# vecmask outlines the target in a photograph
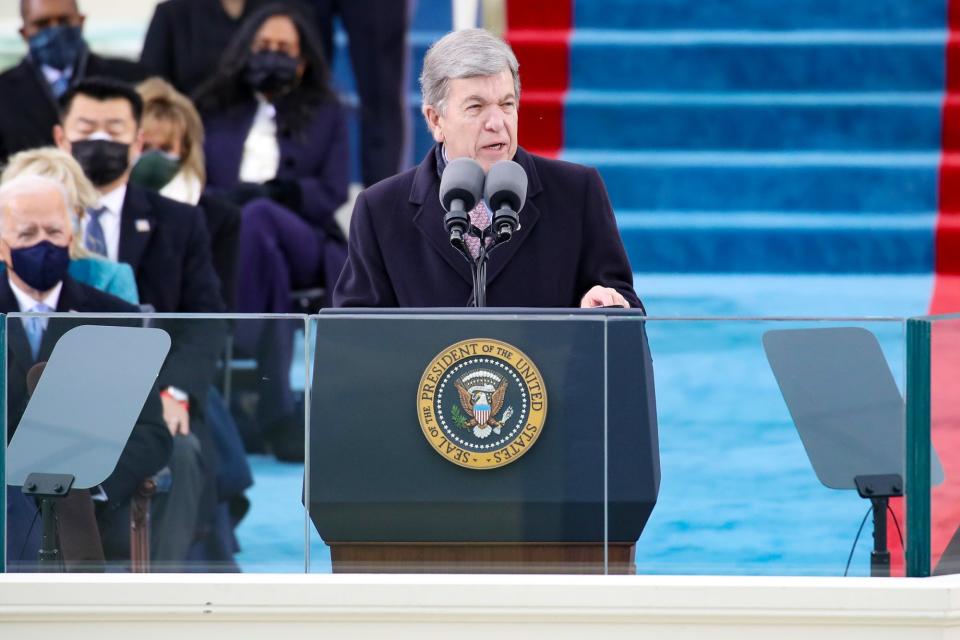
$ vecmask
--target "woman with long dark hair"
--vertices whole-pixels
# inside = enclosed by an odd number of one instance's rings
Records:
[[[329,71],[312,25],[295,6],[278,3],[265,6],[249,16],[224,53],[218,72],[199,89],[194,99],[204,119],[207,189],[243,206],[236,297],[238,310],[247,313],[278,313],[291,311],[290,292],[296,288],[324,286],[330,295],[346,258],[345,239],[332,214],[346,201],[348,188],[348,144],[344,112],[329,84]],[[267,349],[261,344],[256,351],[276,358],[276,348],[289,352],[292,347],[281,336]],[[293,413],[286,398],[271,399],[268,403],[260,402]],[[290,416],[274,416],[263,421],[288,420]]]

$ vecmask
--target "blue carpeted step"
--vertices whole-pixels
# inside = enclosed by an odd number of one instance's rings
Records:
[[[799,91],[803,92],[890,91],[941,91],[944,85],[944,45],[947,34],[942,30],[867,32],[849,31],[767,32],[735,31],[645,32],[631,31],[576,30],[571,37],[571,88],[625,91]]]
[[[452,25],[452,2],[448,0],[415,0],[407,5],[413,9],[410,23],[409,32],[416,32],[431,31],[444,33],[450,30]],[[930,1],[928,0],[916,0],[920,1]]]
[[[568,149],[562,155],[563,159],[596,167],[601,171],[615,209],[655,210],[821,212],[854,212],[904,213],[937,210],[936,202],[939,153],[811,153],[663,152],[600,152]]]
[[[875,150],[932,150],[940,147],[942,94],[938,92],[919,93],[841,94],[630,93],[607,91],[570,91],[565,98],[565,144],[566,148],[625,149],[664,149],[839,150],[850,149]]]
[[[773,212],[734,214],[727,212],[698,213],[688,212],[622,212],[618,212],[618,223],[634,272],[818,273],[929,273],[933,267],[934,213],[903,215],[866,214],[826,216],[819,214],[780,214]]]
[[[620,29],[682,29],[694,27],[698,29],[808,29],[839,28],[886,29],[911,28],[915,29],[944,28],[946,21],[948,0],[574,0],[574,24],[576,28],[608,28],[614,24]]]

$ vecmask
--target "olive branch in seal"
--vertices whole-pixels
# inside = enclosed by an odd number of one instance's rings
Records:
[[[462,428],[466,428],[467,418],[463,413],[458,405],[454,404],[451,411],[452,418],[454,422],[458,427]]]

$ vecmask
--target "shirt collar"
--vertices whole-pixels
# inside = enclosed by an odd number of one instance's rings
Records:
[[[18,287],[12,278],[8,278],[9,284],[17,300],[20,312],[22,313],[31,311],[36,306],[41,303],[46,304],[54,312],[57,308],[62,288],[62,281],[58,282],[43,299],[39,302],[22,289]]]
[[[442,177],[442,174],[448,162],[444,146],[442,143],[441,143],[436,146],[435,153],[437,169],[438,176]]]
[[[41,71],[48,84],[53,84],[63,77],[72,78],[73,70],[73,65],[62,70],[46,65],[41,65]]]
[[[110,213],[120,217],[127,189],[127,185],[123,184],[110,192],[102,195],[99,203],[101,207],[105,207]]]

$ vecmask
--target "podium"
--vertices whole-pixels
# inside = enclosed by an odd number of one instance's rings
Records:
[[[324,310],[318,318],[309,423],[308,479],[304,497],[315,528],[331,550],[334,572],[497,572],[634,573],[634,547],[656,502],[661,480],[652,364],[642,314],[633,310],[426,309],[384,310]]]

